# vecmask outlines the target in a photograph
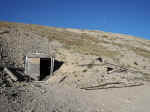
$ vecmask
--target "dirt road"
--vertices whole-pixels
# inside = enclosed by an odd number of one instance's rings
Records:
[[[103,90],[89,91],[85,92],[98,104],[99,104],[102,110],[100,111],[109,112],[149,112],[150,110],[150,83],[146,83],[144,86],[133,87],[127,88],[113,89]]]
[[[88,91],[77,89],[71,88],[67,86],[64,87],[47,85],[34,85],[27,87],[26,93],[22,88],[18,89],[24,92],[18,92],[17,90],[17,86],[16,90],[12,89],[8,90],[7,94],[1,94],[0,99],[0,110],[3,110],[3,112],[10,112],[8,111],[15,112],[149,112],[150,108],[150,83],[146,83],[145,85],[141,86],[134,87],[120,88],[115,88],[104,90],[88,90]]]

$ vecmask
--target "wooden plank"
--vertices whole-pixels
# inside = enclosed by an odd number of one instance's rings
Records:
[[[28,62],[34,64],[40,64],[40,58],[28,58]]]
[[[4,69],[4,73],[8,74],[11,78],[13,81],[17,81],[18,79],[6,66]]]

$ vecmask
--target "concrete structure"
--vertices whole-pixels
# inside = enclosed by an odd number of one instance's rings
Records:
[[[52,75],[54,67],[54,58],[49,56],[48,54],[40,53],[31,53],[27,55],[25,59],[25,74],[29,75],[32,79],[39,81],[40,80],[44,80],[47,76]]]

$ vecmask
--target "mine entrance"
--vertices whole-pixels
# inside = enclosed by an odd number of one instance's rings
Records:
[[[56,60],[52,57],[51,57],[48,55],[40,53],[33,53],[28,55],[27,55],[25,59],[25,74],[29,75],[32,79],[36,81],[40,81],[49,79],[50,78],[48,77],[53,75],[53,72],[57,71],[62,65],[64,62]]]
[[[50,58],[40,58],[40,80],[42,80],[46,77],[50,75],[51,62]]]

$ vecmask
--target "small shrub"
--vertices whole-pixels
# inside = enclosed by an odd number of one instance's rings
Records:
[[[102,37],[108,38],[108,35],[104,34]]]
[[[93,64],[88,64],[87,66],[89,69],[93,67]]]
[[[84,70],[83,71],[83,72],[87,72],[87,69],[86,69]]]

